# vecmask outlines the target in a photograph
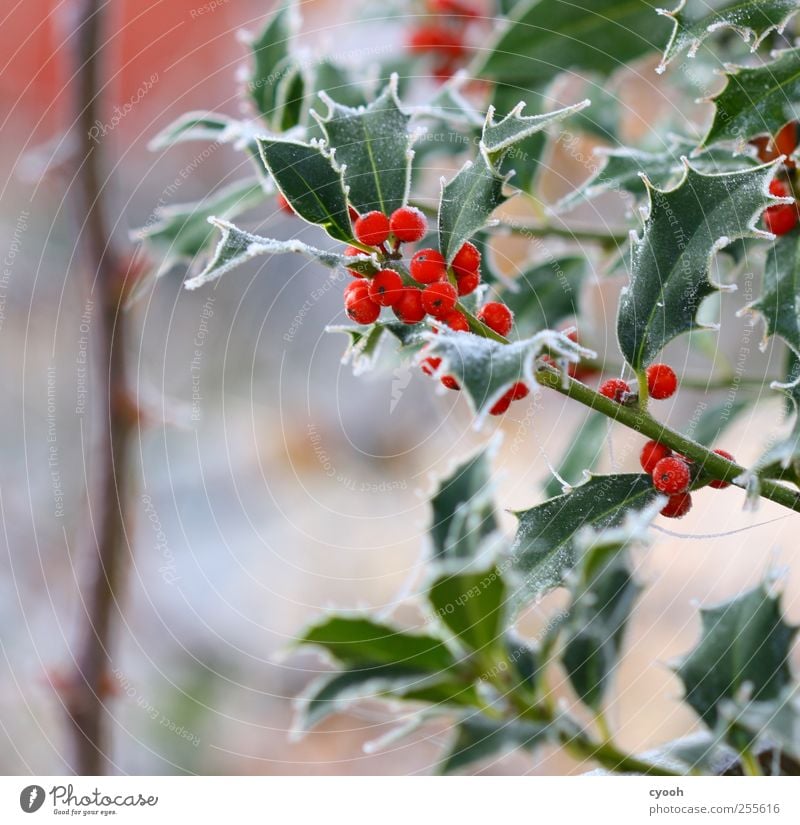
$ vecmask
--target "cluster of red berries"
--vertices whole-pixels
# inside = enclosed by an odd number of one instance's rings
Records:
[[[755,147],[759,160],[765,163],[775,160],[784,155],[783,170],[785,177],[777,178],[770,183],[769,192],[776,197],[795,197],[791,180],[796,165],[791,156],[798,144],[798,122],[792,121],[781,128],[775,137],[762,136],[749,141]],[[795,228],[800,220],[797,201],[793,203],[776,205],[765,210],[763,217],[766,228],[775,235],[781,236]]]
[[[413,53],[428,55],[433,58],[432,71],[433,76],[440,80],[445,80],[454,74],[462,63],[468,52],[467,37],[469,27],[480,18],[480,10],[467,0],[428,0],[428,9],[431,14],[437,16],[430,22],[426,22],[418,26],[411,31],[408,38],[408,49]]]
[[[692,505],[690,489],[693,485],[698,486],[701,474],[693,471],[693,462],[683,456],[674,453],[669,447],[651,439],[644,446],[640,455],[640,462],[643,470],[652,476],[654,488],[670,497],[661,512],[663,516],[671,518],[680,518],[688,513]],[[712,480],[707,485],[715,489],[723,489],[731,485],[728,481]],[[717,449],[713,452],[730,461],[734,460],[733,456],[725,450]]]
[[[661,400],[671,397],[677,389],[678,379],[673,369],[665,364],[651,364],[646,371],[649,395],[654,399]],[[620,379],[609,379],[599,386],[599,393],[618,403],[624,404],[636,397],[627,381]]]
[[[472,243],[465,242],[458,251],[449,267],[444,256],[435,248],[425,248],[415,251],[410,260],[407,280],[395,269],[386,266],[371,276],[352,268],[348,270],[355,278],[344,290],[344,305],[349,318],[358,324],[369,325],[377,320],[383,307],[390,307],[399,321],[406,324],[418,324],[427,316],[456,331],[470,332],[469,319],[458,308],[458,298],[474,293],[481,282],[481,253]],[[427,234],[427,219],[418,209],[406,206],[398,209],[388,217],[380,211],[372,211],[356,217],[353,227],[355,239],[363,245],[375,248],[380,262],[401,258],[400,245],[419,242]],[[477,320],[495,333],[506,337],[513,327],[513,313],[503,302],[493,301],[483,305],[476,314]],[[516,383],[492,406],[491,414],[500,415],[508,409],[512,401],[523,398],[530,392],[524,383]],[[442,359],[428,356],[420,364],[425,374],[434,375],[439,369]],[[440,379],[448,389],[459,390],[459,384],[453,376],[445,375]],[[351,246],[344,252],[348,256],[362,255],[364,250]]]

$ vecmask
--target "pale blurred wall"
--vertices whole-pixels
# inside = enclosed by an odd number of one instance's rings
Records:
[[[322,663],[312,654],[282,656],[300,626],[330,607],[369,607],[387,614],[416,591],[424,579],[425,498],[434,477],[491,436],[497,424],[476,435],[462,398],[440,392],[413,370],[389,367],[358,380],[339,361],[345,340],[324,334],[324,325],[343,321],[338,290],[328,291],[294,323],[310,292],[328,276],[307,262],[285,258],[262,262],[229,276],[218,288],[186,293],[175,271],[133,310],[135,333],[129,349],[140,393],[151,405],[154,421],[137,438],[138,469],[132,574],[119,641],[114,758],[121,772],[343,773],[428,771],[447,733],[429,729],[381,754],[364,753],[363,744],[386,731],[393,714],[375,705],[333,720],[301,743],[289,743],[290,703]],[[0,487],[4,530],[0,606],[0,769],[9,773],[66,771],[62,718],[47,676],[67,664],[77,610],[75,578],[82,574],[83,498],[81,428],[89,419],[75,415],[76,372],[85,279],[74,253],[76,231],[58,171],[42,178],[38,158],[52,155],[52,144],[32,158],[29,150],[61,135],[69,112],[63,42],[69,4],[26,0],[25,14],[12,14],[1,30],[16,55],[0,75],[3,92],[2,213],[5,243],[16,250],[0,344],[6,389],[0,401],[3,427]],[[758,513],[742,513],[740,494],[704,492],[685,521],[665,525],[679,535],[656,534],[653,548],[642,554],[641,577],[650,584],[634,621],[613,714],[625,745],[644,748],[691,729],[694,720],[674,701],[680,688],[663,663],[690,646],[698,630],[693,600],[721,599],[758,580],[769,563],[798,564],[791,517],[766,504]],[[109,184],[120,236],[146,220],[165,188],[200,149],[192,144],[155,157],[144,150],[149,137],[175,115],[193,107],[238,112],[234,76],[243,54],[233,35],[240,27],[255,27],[267,4],[230,0],[208,15],[191,15],[197,4],[167,0],[150,4],[112,3],[117,17],[111,95],[124,103],[156,71],[160,79],[107,140],[117,165]],[[515,405],[502,426],[506,438],[496,458],[500,504],[511,510],[538,502],[545,455],[555,462],[581,421],[582,412],[556,396]],[[176,197],[187,202],[245,171],[239,157],[223,147],[198,164]],[[745,463],[757,456],[765,434],[781,417],[775,402],[731,430],[724,442]],[[584,297],[594,319],[586,333],[601,351],[612,338],[617,283],[597,280]],[[563,757],[514,755],[485,769],[489,772],[553,772],[584,770]],[[635,469],[640,440],[616,430],[603,468]],[[344,38],[345,27],[325,24],[336,5],[320,2],[308,5],[315,39]],[[191,421],[191,361],[198,330],[205,334],[200,365],[201,419]],[[724,298],[725,347],[738,348],[744,324],[732,312],[744,303],[741,293]],[[57,516],[47,437],[54,427],[66,514]],[[690,416],[700,396],[686,391],[658,408],[678,424]],[[582,168],[567,157],[554,159],[553,192],[581,176]],[[679,343],[671,354],[676,363],[703,374],[707,361]],[[265,210],[271,232],[290,237],[299,225]],[[763,360],[753,345],[746,369],[763,374]],[[798,615],[796,577],[788,582],[790,613]],[[545,614],[540,606],[524,625],[533,632]],[[699,540],[694,535],[744,529],[742,533]],[[351,24],[346,35],[357,43],[362,31]],[[404,606],[398,615],[412,622],[415,614]],[[622,215],[618,203],[600,214]]]

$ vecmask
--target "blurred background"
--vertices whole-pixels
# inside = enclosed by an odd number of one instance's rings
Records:
[[[119,773],[300,774],[428,773],[450,734],[446,725],[422,729],[407,740],[377,750],[369,744],[388,732],[399,717],[392,708],[369,702],[298,741],[291,736],[293,700],[327,664],[312,653],[291,650],[299,628],[333,608],[372,611],[411,625],[420,621],[412,602],[425,580],[427,499],[436,478],[492,438],[501,438],[494,460],[500,506],[509,511],[541,502],[548,461],[556,463],[585,417],[582,409],[555,396],[533,396],[475,433],[466,403],[384,352],[379,370],[356,379],[341,359],[347,341],[323,329],[344,320],[339,285],[329,289],[329,271],[286,255],[256,262],[195,293],[182,290],[183,268],[172,270],[130,310],[129,362],[138,397],[147,410],[135,437],[128,583],[120,599],[114,642],[112,764]],[[92,514],[87,512],[86,477],[98,404],[87,378],[87,332],[95,308],[87,299],[90,280],[76,244],[83,223],[71,200],[71,57],[74,8],[68,0],[14,0],[0,12],[2,40],[0,161],[3,273],[0,290],[2,460],[0,464],[0,771],[9,774],[70,772],[67,727],[57,685],[72,662]],[[148,223],[157,204],[190,202],[246,174],[244,158],[227,147],[187,143],[155,154],[146,148],[153,135],[186,110],[207,109],[242,116],[236,76],[246,56],[236,31],[259,29],[270,1],[112,0],[104,54],[106,107],[126,106],[124,116],[102,137],[111,172],[105,184],[115,234],[125,243],[130,230]],[[692,645],[699,629],[695,605],[717,601],[757,582],[767,570],[800,565],[795,521],[776,505],[745,512],[740,491],[698,496],[687,519],[658,526],[652,547],[640,554],[639,576],[648,586],[633,622],[610,716],[624,746],[639,751],[693,730],[694,718],[677,702],[680,688],[667,663]],[[705,375],[718,346],[751,378],[778,374],[782,353],[759,352],[760,332],[734,313],[752,298],[742,286],[712,310],[726,321],[724,336],[703,347],[683,341],[670,348],[669,359],[686,373]],[[396,45],[396,32],[381,24],[385,3],[302,2],[307,48]],[[612,343],[619,279],[596,277],[582,294],[584,342],[602,352]],[[761,454],[766,434],[784,425],[781,400],[772,397],[729,429],[723,446],[746,464]],[[651,94],[654,63],[619,87],[630,139],[645,139],[670,98]],[[577,773],[590,769],[557,752],[533,757],[517,753],[483,766],[484,773]],[[726,397],[685,388],[658,411],[681,426]],[[573,154],[555,150],[542,192],[554,199],[587,174]],[[600,463],[601,470],[636,468],[641,438],[615,428]],[[315,233],[273,206],[247,228],[268,226],[276,237],[315,239]],[[518,240],[495,251],[505,270],[544,253]],[[558,593],[523,616],[521,631],[536,634]],[[800,620],[800,576],[785,580],[789,617]],[[600,209],[608,222],[624,226],[624,204],[615,196]]]

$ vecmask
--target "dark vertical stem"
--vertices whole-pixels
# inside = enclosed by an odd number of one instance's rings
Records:
[[[84,610],[80,618],[80,632],[75,659],[76,667],[66,699],[72,735],[74,768],[79,775],[94,775],[108,772],[108,712],[105,706],[109,691],[112,624],[128,556],[125,517],[128,475],[127,460],[129,438],[135,425],[134,405],[128,399],[124,348],[125,328],[121,297],[125,271],[113,247],[104,209],[104,180],[101,144],[91,138],[91,128],[102,116],[100,97],[102,70],[99,57],[103,42],[103,13],[108,0],[81,0],[75,51],[77,93],[75,123],[79,169],[77,179],[79,215],[85,222],[83,237],[86,264],[92,284],[91,293],[97,304],[93,342],[95,392],[103,401],[100,436],[94,444],[89,473],[90,561],[81,600]]]

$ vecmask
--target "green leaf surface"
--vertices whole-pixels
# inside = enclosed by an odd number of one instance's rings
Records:
[[[195,203],[173,205],[159,209],[154,215],[155,221],[133,232],[132,238],[141,242],[150,257],[154,260],[156,277],[163,276],[177,265],[190,263],[209,246],[214,236],[214,228],[209,222],[210,217],[232,218],[261,203],[268,197],[259,181],[250,179],[238,181],[215,192],[202,201]]]
[[[770,744],[779,746],[780,750],[800,762],[800,694],[796,685],[784,689],[777,697],[769,700],[748,702],[741,701],[725,705],[720,709],[726,720],[749,733],[757,740],[766,739]]]
[[[697,646],[679,663],[677,673],[684,685],[687,702],[711,729],[717,724],[721,702],[736,698],[746,686],[753,700],[775,699],[790,681],[788,658],[795,630],[785,623],[778,598],[768,593],[764,586],[758,587],[717,607],[701,610],[702,634]]]
[[[498,35],[497,39],[479,54],[470,70],[471,75],[541,91],[558,75],[564,72],[589,72],[602,76],[606,76],[638,57],[655,50],[666,40],[669,24],[655,15],[653,2],[646,0],[533,0],[516,5],[507,25]]]
[[[392,334],[399,342],[402,348],[410,348],[422,343],[421,331],[422,325],[407,325],[394,322],[385,322],[379,321],[369,326],[332,326],[326,327],[326,332],[346,334],[349,338],[349,345],[342,359],[342,363],[352,365],[354,375],[361,375],[374,367],[380,353],[380,349],[387,333]]]
[[[713,99],[715,110],[714,118],[702,145],[710,145],[720,141],[736,141],[739,146],[756,136],[765,134],[776,135],[783,125],[797,118],[797,105],[800,100],[800,47],[778,52],[775,60],[753,68],[735,67],[725,73],[726,85]]]
[[[504,660],[503,643],[506,603],[506,588],[500,571],[494,566],[486,569],[444,572],[433,581],[428,592],[428,599],[437,617],[454,635],[466,649],[477,654],[479,660],[492,664]],[[499,660],[496,654],[500,651]]]
[[[658,70],[663,71],[667,64],[686,49],[692,58],[704,40],[713,33],[725,29],[733,30],[749,43],[754,52],[771,31],[782,32],[787,22],[798,10],[797,0],[736,0],[724,3],[719,7],[710,6],[707,0],[682,0],[672,12],[659,8],[658,12],[671,20],[674,27]]]
[[[575,486],[583,480],[585,472],[594,470],[602,456],[608,437],[608,418],[599,412],[592,412],[579,426],[558,466],[558,475],[569,484]],[[561,482],[554,476],[550,476],[544,487],[544,493],[549,499],[563,493]]]
[[[246,85],[248,96],[257,111],[266,121],[270,125],[279,130],[275,117],[280,82],[290,71],[293,65],[290,57],[292,39],[299,26],[299,17],[293,0],[282,0],[271,16],[258,37],[254,38],[249,44],[251,51],[252,66]]]
[[[327,117],[318,119],[337,164],[344,168],[344,180],[349,189],[349,200],[360,213],[378,210],[388,215],[405,204],[408,196],[411,168],[411,139],[407,129],[411,117],[402,111],[396,93],[396,79],[393,79],[376,99],[366,107],[355,109],[340,104],[324,93],[319,94],[328,106]]]
[[[800,232],[796,229],[791,232],[778,238],[773,246],[769,250],[765,264],[761,295],[749,308],[758,312],[764,320],[767,336],[778,336],[793,349],[795,353],[800,354]]]
[[[715,253],[740,237],[772,237],[754,226],[764,208],[776,202],[766,189],[774,171],[774,163],[745,171],[706,176],[687,164],[686,173],[680,184],[667,192],[650,188],[650,210],[642,235],[634,242],[629,286],[623,291],[620,302],[617,327],[618,340],[623,355],[636,372],[640,372],[657,357],[665,345],[681,334],[702,327],[696,317],[701,301],[720,287],[709,280],[709,268]]]
[[[443,774],[450,774],[462,772],[469,767],[492,758],[496,759],[518,749],[534,750],[545,742],[549,731],[548,725],[519,720],[509,720],[505,721],[490,719],[484,716],[473,715],[459,722],[455,741],[440,763],[439,772]]]
[[[443,185],[439,209],[438,224],[440,250],[449,264],[465,241],[485,226],[494,209],[508,199],[503,190],[509,176],[500,172],[500,164],[516,144],[588,105],[586,101],[577,105],[563,108],[543,115],[523,116],[520,105],[499,121],[495,121],[493,109],[489,108],[484,125],[478,155],[474,160],[468,161],[454,177]]]
[[[432,516],[429,530],[433,546],[433,558],[438,561],[454,559],[468,560],[476,556],[485,538],[497,530],[498,525],[493,498],[488,452],[483,450],[457,467],[445,478],[440,481],[431,499]]]
[[[564,640],[560,658],[571,684],[576,693],[586,705],[595,710],[600,710],[607,691],[609,680],[619,661],[626,626],[640,589],[633,577],[627,555],[627,548],[632,538],[627,531],[616,530],[609,533],[592,533],[588,539],[580,538],[576,566],[568,580],[571,599],[567,618],[561,629]]]
[[[480,425],[499,398],[515,383],[524,382],[531,389],[535,388],[536,382],[533,369],[535,358],[546,349],[569,360],[577,361],[582,349],[563,335],[552,331],[544,331],[521,341],[504,344],[472,334],[442,329],[438,335],[430,335],[427,353],[443,360],[438,372],[455,376],[476,415],[476,425]]]
[[[651,478],[644,474],[621,474],[593,477],[569,493],[549,500],[527,510],[515,512],[518,522],[517,533],[511,549],[514,569],[525,579],[522,596],[537,596],[561,584],[566,573],[572,569],[576,560],[576,539],[580,530],[585,527],[603,528],[620,524],[628,511],[642,509],[656,497]]]
[[[307,119],[308,109],[307,93],[310,81],[303,68],[298,63],[292,63],[278,82],[275,104],[275,110],[272,119],[276,131],[284,132],[304,123]]]
[[[333,615],[303,631],[298,640],[298,644],[309,644],[321,647],[346,667],[367,668],[374,666],[389,665],[409,671],[435,673],[448,670],[456,664],[454,657],[444,642],[431,636],[411,633],[361,617],[338,615]]]
[[[544,262],[524,271],[511,282],[512,287],[503,292],[503,300],[514,314],[515,330],[520,337],[530,336],[544,329],[556,329],[564,319],[579,315],[579,303],[581,288],[591,271],[587,259],[579,256],[564,256]]]
[[[596,149],[595,154],[603,165],[587,181],[556,204],[553,210],[558,213],[568,211],[585,202],[608,192],[627,193],[639,199],[647,195],[647,186],[642,176],[646,177],[655,188],[663,190],[679,182],[686,170],[681,158],[690,153],[694,144],[690,141],[674,138],[662,152],[649,152],[623,147],[615,149]],[[728,150],[710,149],[694,157],[692,163],[693,167],[704,174],[711,174],[736,171],[756,165],[756,161],[745,155],[732,155]]]
[[[349,243],[353,237],[349,214],[343,172],[319,144],[307,144],[296,141],[267,138],[259,138],[258,144],[263,162],[281,192],[289,202],[297,215],[308,222],[322,227],[334,239]]]
[[[210,217],[209,223],[221,231],[222,236],[213,255],[202,272],[186,281],[185,285],[187,289],[193,290],[219,278],[223,275],[258,256],[291,253],[301,254],[315,260],[328,268],[339,268],[359,266],[370,267],[374,264],[369,256],[346,257],[340,254],[316,248],[297,240],[277,240],[265,238],[242,230],[229,222]]]

